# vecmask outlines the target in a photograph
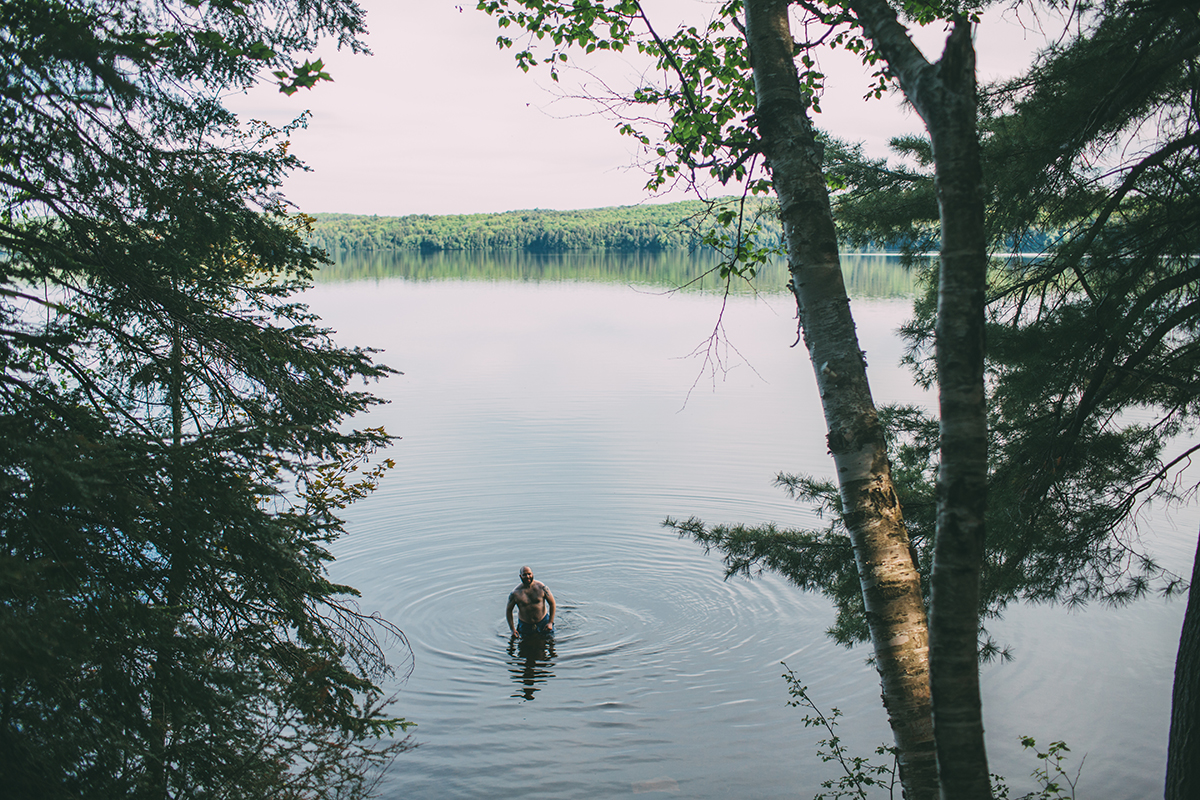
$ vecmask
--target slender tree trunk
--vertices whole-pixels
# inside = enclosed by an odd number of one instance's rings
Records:
[[[957,19],[939,62],[931,65],[913,44],[884,0],[852,0],[851,6],[900,81],[903,91],[923,118],[931,136],[942,237],[936,343],[939,389],[941,462],[937,480],[938,508],[930,612],[931,684],[941,797],[962,800],[991,797],[983,728],[978,667],[978,615],[986,504],[987,462],[986,396],[984,389],[984,315],[987,259],[982,171],[977,126],[975,59],[969,21]]]
[[[168,614],[177,618],[181,604],[188,571],[180,506],[182,471],[178,462],[183,440],[183,360],[182,335],[177,322],[172,334],[169,387],[171,414],[171,498],[174,530],[168,540],[170,545],[165,554],[169,561],[164,597]],[[174,640],[176,626],[172,627],[156,653],[150,700],[151,734],[148,771],[149,781],[148,797],[154,800],[168,800],[169,794],[170,749],[173,720],[171,710],[176,651]]]
[[[927,800],[937,795],[937,782],[930,709],[927,624],[919,577],[892,482],[883,433],[878,421],[840,267],[837,242],[822,165],[822,154],[808,115],[808,104],[799,88],[786,0],[746,0],[746,34],[754,73],[758,127],[780,204],[792,279],[806,345],[815,371],[828,431],[827,441],[836,466],[846,525],[854,548],[884,701],[899,753],[905,796],[910,800]]]
[[[1165,800],[1192,800],[1200,796],[1200,587],[1200,536],[1193,566],[1187,606],[1183,623],[1175,669],[1168,751],[1165,791]]]
[[[982,179],[972,90],[969,130],[961,119],[933,137],[942,232],[936,348],[938,364],[941,462],[937,481],[938,510],[931,587],[931,672],[940,779],[944,798],[991,798],[984,735],[978,664],[980,577],[984,549],[987,473],[986,399],[983,378],[986,263]],[[949,47],[956,47],[954,40],[963,31],[964,50],[971,52],[969,25],[959,22]],[[950,156],[938,162],[939,140]],[[973,51],[969,69],[974,87]]]

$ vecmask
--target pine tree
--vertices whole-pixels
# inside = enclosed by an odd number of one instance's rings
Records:
[[[378,401],[349,384],[389,373],[366,350],[339,346],[295,298],[324,256],[304,242],[304,219],[288,215],[276,191],[283,175],[298,164],[286,151],[286,131],[240,124],[218,99],[272,68],[285,92],[324,78],[320,62],[295,63],[292,53],[310,51],[322,36],[361,49],[362,11],[344,0],[295,5],[281,0],[85,3],[66,0],[0,2],[0,328],[0,475],[4,491],[0,507],[0,779],[13,797],[354,797],[370,787],[368,769],[407,746],[405,740],[382,741],[407,723],[384,712],[376,683],[389,669],[378,636],[400,631],[355,609],[352,589],[327,580],[328,544],[342,532],[337,510],[370,490],[385,465],[352,473],[389,438],[380,430],[344,431],[344,420]]]

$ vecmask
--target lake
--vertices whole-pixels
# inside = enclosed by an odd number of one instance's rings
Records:
[[[414,669],[398,690],[395,712],[417,722],[418,750],[399,756],[379,786],[382,798],[590,798],[630,796],[809,798],[836,772],[816,756],[817,733],[789,706],[781,661],[796,672],[818,704],[842,710],[840,733],[852,752],[867,754],[890,737],[867,647],[843,649],[823,635],[834,618],[829,603],[772,575],[724,580],[721,560],[660,526],[666,516],[811,528],[820,520],[771,485],[777,471],[832,475],[808,352],[796,342],[795,307],[779,268],[762,276],[759,290],[722,298],[711,279],[676,292],[705,262],[682,253],[660,256],[388,255],[342,259],[306,296],[342,343],[380,348],[380,360],[403,372],[376,387],[390,402],[359,421],[402,437],[388,453],[398,462],[376,493],[348,511],[348,535],[336,544],[333,577],[361,589],[363,610],[379,612],[402,628],[413,646]],[[1020,750],[1018,735],[1068,742],[1075,767],[1085,755],[1079,796],[1099,800],[1161,796],[1173,666],[1184,603],[1154,598],[1125,608],[1015,607],[991,627],[998,641],[1012,645],[1015,661],[984,665],[982,676],[991,768],[1024,792],[1037,761]],[[882,257],[850,259],[855,314],[877,402],[931,402],[898,364],[904,348],[895,331],[909,314],[909,280]],[[524,648],[509,641],[504,605],[525,564],[554,592],[560,606],[553,644]],[[1189,569],[1199,516],[1192,508],[1144,517],[1140,527],[1145,544],[1177,571]]]

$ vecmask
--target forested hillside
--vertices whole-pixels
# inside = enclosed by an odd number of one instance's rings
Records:
[[[429,252],[459,250],[522,250],[530,252],[559,252],[597,250],[628,251],[657,251],[698,247],[703,232],[715,224],[708,205],[698,200],[664,204],[648,204],[573,211],[531,210],[469,215],[384,217],[337,214],[316,214],[312,241],[333,254],[347,250],[401,250]],[[765,215],[761,244],[776,242],[779,235],[773,215]]]

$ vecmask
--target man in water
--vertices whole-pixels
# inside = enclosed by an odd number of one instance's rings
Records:
[[[513,636],[552,635],[556,607],[555,600],[551,592],[542,582],[534,580],[531,568],[525,565],[520,571],[521,584],[510,594],[506,609],[506,618]],[[518,608],[518,620],[515,628],[513,622],[513,607]]]

